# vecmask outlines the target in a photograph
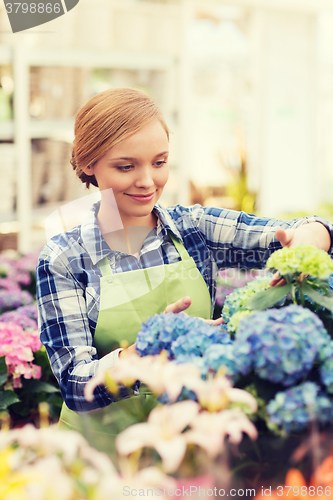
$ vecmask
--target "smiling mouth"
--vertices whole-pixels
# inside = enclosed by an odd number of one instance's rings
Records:
[[[153,193],[145,194],[147,195],[137,194],[131,194],[125,193],[129,196],[144,198],[153,196],[154,195],[154,191]]]
[[[149,202],[154,198],[155,192],[145,195],[139,194],[132,194],[124,193],[132,199],[139,202]]]

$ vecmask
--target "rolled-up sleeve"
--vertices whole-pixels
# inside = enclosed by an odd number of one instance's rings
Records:
[[[95,375],[101,365],[105,366],[113,364],[112,355],[108,357],[110,361],[104,359],[98,360],[97,352],[93,342],[93,337],[88,320],[86,306],[85,289],[71,273],[69,264],[64,252],[48,252],[46,248],[40,256],[36,272],[40,338],[46,349],[53,372],[58,381],[63,398],[69,408],[76,411],[88,411],[108,405],[114,400],[102,385],[97,387],[94,394],[95,398],[93,402],[87,402],[84,396],[84,386],[91,377]]]
[[[331,245],[328,253],[332,256],[333,225],[324,219],[314,216],[290,220],[282,220],[255,216],[247,213],[210,207],[202,207],[198,205],[193,207],[193,215],[199,228],[204,236],[208,247],[219,269],[239,266],[247,269],[264,267],[265,263],[272,252],[282,247],[275,237],[276,228],[280,227],[284,229],[295,228],[310,222],[319,222],[325,226],[331,237]]]

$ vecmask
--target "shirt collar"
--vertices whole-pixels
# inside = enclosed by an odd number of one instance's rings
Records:
[[[81,226],[81,235],[84,246],[88,253],[94,265],[112,252],[110,248],[107,244],[103,237],[98,225],[97,220],[97,215],[100,204],[100,200],[94,204],[86,217],[83,222]]]
[[[81,226],[81,235],[83,243],[94,265],[108,255],[118,253],[111,250],[104,239],[97,222],[97,215],[101,201],[99,201],[94,204],[83,222]],[[153,210],[158,219],[157,226],[157,235],[163,239],[166,237],[168,230],[178,239],[182,240],[181,236],[173,220],[165,208],[157,202]]]
[[[154,207],[153,211],[157,216],[158,220],[157,227],[157,234],[159,235],[161,234],[164,238],[169,230],[174,236],[182,241],[181,235],[168,211],[161,205],[158,202]]]

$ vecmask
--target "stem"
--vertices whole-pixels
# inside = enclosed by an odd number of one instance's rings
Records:
[[[304,296],[302,284],[301,282],[299,285],[300,299],[302,307],[303,306],[305,305]]]
[[[291,290],[293,302],[296,305],[298,305],[296,298],[296,289],[295,285],[292,285],[292,290]]]

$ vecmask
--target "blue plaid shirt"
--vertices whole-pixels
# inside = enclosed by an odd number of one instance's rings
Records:
[[[157,227],[151,231],[145,240],[138,257],[111,250],[100,232],[96,217],[100,205],[96,204],[84,223],[68,232],[57,235],[50,240],[41,252],[36,272],[40,336],[48,354],[53,371],[59,383],[62,395],[68,407],[76,411],[87,411],[108,405],[113,399],[101,385],[96,389],[94,402],[86,402],[83,392],[86,382],[103,366],[108,366],[106,359],[110,354],[99,360],[94,343],[94,334],[98,317],[100,293],[99,282],[101,274],[98,264],[106,255],[114,273],[176,262],[181,258],[171,241],[168,231],[181,240],[189,254],[193,258],[209,289],[214,311],[217,270],[237,266],[248,269],[262,268],[270,254],[282,245],[274,238],[276,227],[295,228],[306,222],[319,221],[330,231],[332,241],[333,227],[328,222],[317,217],[310,217],[288,221],[257,217],[246,213],[197,205],[186,207],[176,205],[165,209],[160,204],[156,204],[154,211],[158,219]]]

